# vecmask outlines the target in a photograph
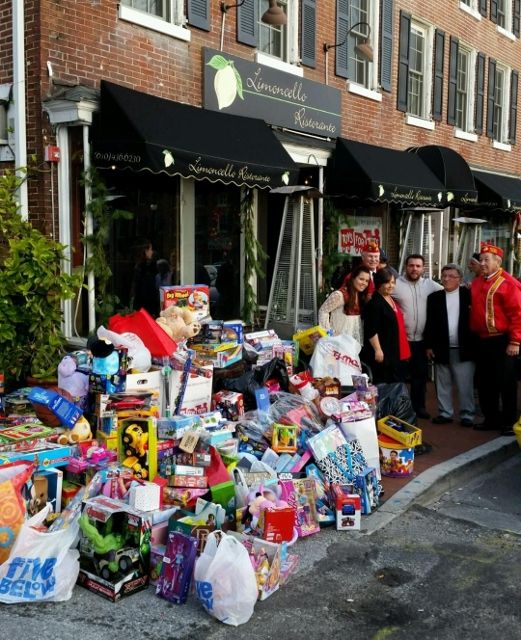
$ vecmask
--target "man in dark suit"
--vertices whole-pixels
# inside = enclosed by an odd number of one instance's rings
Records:
[[[455,419],[452,398],[453,381],[457,385],[459,400],[459,417],[461,426],[473,427],[475,412],[474,389],[473,383],[475,366],[473,361],[474,339],[469,327],[470,291],[462,285],[463,277],[462,269],[458,265],[451,263],[444,266],[442,270],[442,280],[443,290],[430,294],[427,299],[427,317],[424,335],[427,357],[434,361],[439,414],[432,421],[436,424],[450,423]]]

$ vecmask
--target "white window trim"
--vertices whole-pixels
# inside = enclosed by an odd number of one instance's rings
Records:
[[[498,140],[493,140],[492,142],[492,146],[493,148],[501,151],[510,152],[512,151],[512,147],[510,144],[497,141]]]
[[[132,23],[175,38],[181,40],[188,42],[191,40],[191,32],[185,27],[170,23],[127,6],[119,4],[119,8],[118,17],[122,20]]]
[[[513,32],[500,26],[497,26],[496,29],[499,34],[515,42],[516,38],[516,37],[513,33]]]
[[[410,114],[406,114],[405,123],[409,125],[429,130],[435,130],[435,123],[433,120],[429,120],[417,117]]]
[[[434,121],[431,120],[432,116],[432,95],[433,73],[434,37],[434,26],[418,21],[413,18],[411,22],[411,27],[415,27],[424,31],[426,47],[425,51],[426,61],[424,69],[425,73],[424,76],[425,94],[423,108],[425,116],[421,117],[407,113],[406,123],[423,128],[434,130],[435,126]],[[431,122],[432,126],[426,126]]]
[[[454,131],[454,137],[460,139],[465,140],[471,142],[477,142],[478,140],[478,135],[475,133],[468,132],[457,128]]]
[[[382,94],[375,90],[367,88],[348,79],[346,82],[346,88],[349,93],[355,94],[377,102],[382,102]]]
[[[259,64],[266,66],[291,74],[302,77],[304,76],[303,68],[291,63],[283,61],[281,59],[262,52],[256,51],[255,56],[255,61]]]
[[[464,11],[464,12],[469,14],[472,17],[478,21],[481,21],[482,17],[478,10],[477,9],[476,4],[477,3],[473,2],[473,6],[471,7],[462,2],[460,2],[459,6],[460,10]]]
[[[498,33],[510,38],[515,39],[515,37],[512,32],[513,14],[513,5],[511,0],[505,0],[505,28],[498,25],[496,26]]]

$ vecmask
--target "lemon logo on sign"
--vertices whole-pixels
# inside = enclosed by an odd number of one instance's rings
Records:
[[[244,100],[242,80],[239,73],[235,67],[233,61],[227,59],[220,55],[214,55],[207,64],[209,66],[217,70],[214,79],[214,88],[217,99],[219,111],[232,105],[238,95],[240,99]]]

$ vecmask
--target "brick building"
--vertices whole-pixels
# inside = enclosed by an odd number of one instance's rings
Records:
[[[221,300],[226,299],[226,315],[239,315],[244,246],[240,223],[241,189],[254,188],[254,211],[258,237],[268,253],[267,277],[256,282],[260,304],[266,304],[286,197],[269,193],[270,188],[309,181],[326,195],[315,203],[320,257],[323,216],[326,229],[332,218],[340,225],[337,250],[354,255],[363,236],[379,236],[396,267],[408,250],[422,250],[434,275],[447,259],[465,260],[480,237],[499,243],[508,251],[510,268],[515,267],[511,246],[513,217],[521,203],[521,157],[517,131],[518,73],[521,65],[520,0],[444,0],[438,4],[406,0],[239,0],[238,5],[211,0],[24,0],[0,0],[0,169],[35,161],[36,167],[21,198],[23,214],[69,247],[72,265],[80,265],[84,258],[80,240],[88,191],[81,180],[83,172],[94,164],[109,189],[109,203],[134,213],[132,220],[115,221],[107,247],[114,272],[113,286],[123,305],[130,304],[135,260],[148,239],[157,255],[170,263],[173,283],[191,283],[207,278],[213,288],[221,265],[229,267]],[[71,304],[66,308],[66,333],[84,335],[93,328],[87,293],[78,315]],[[286,25],[267,25],[263,14],[280,6],[286,14]],[[367,39],[373,50],[370,62],[360,45]]]

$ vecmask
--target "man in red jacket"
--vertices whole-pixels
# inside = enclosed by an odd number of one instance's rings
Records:
[[[482,273],[472,281],[471,292],[470,327],[478,336],[476,359],[476,380],[480,404],[484,417],[484,423],[475,426],[476,430],[499,430],[502,435],[513,435],[512,426],[518,420],[517,401],[517,379],[514,360],[518,357],[521,340],[521,284],[501,267],[503,252],[500,248],[490,244],[482,243],[480,257]]]

